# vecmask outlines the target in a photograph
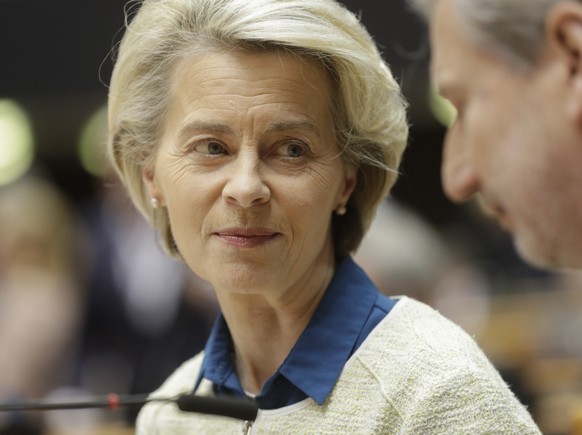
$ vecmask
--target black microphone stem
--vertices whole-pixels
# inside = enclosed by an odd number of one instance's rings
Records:
[[[254,421],[258,412],[258,407],[254,401],[236,398],[216,398],[184,394],[173,398],[153,397],[146,395],[134,395],[122,396],[112,393],[106,396],[83,401],[60,402],[40,401],[26,401],[14,403],[8,403],[0,402],[0,412],[11,411],[43,411],[73,409],[100,408],[106,408],[114,410],[122,406],[143,405],[150,402],[158,402],[175,403],[181,411],[216,415],[245,420]]]
[[[114,411],[118,406],[142,405],[150,401],[146,395],[118,396],[112,393],[105,397],[82,401],[61,402],[39,401],[25,401],[13,403],[0,403],[0,412],[5,411],[41,411],[56,410],[73,409],[96,408],[108,408]],[[174,401],[174,399],[165,399],[165,401]]]

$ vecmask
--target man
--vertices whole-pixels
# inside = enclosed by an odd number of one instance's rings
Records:
[[[408,0],[429,23],[432,53],[431,76],[441,95],[451,101],[458,111],[457,119],[447,132],[444,150],[442,176],[445,193],[453,201],[464,201],[478,193],[486,210],[498,220],[503,227],[512,233],[518,251],[528,261],[538,266],[572,268],[582,268],[582,1],[540,0]]]

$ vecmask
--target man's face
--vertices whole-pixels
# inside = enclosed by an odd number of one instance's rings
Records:
[[[439,0],[431,24],[432,63],[431,76],[440,93],[454,104],[458,111],[458,118],[447,134],[444,150],[442,176],[445,193],[454,201],[463,201],[479,193],[485,209],[499,221],[502,226],[513,234],[517,249],[528,261],[543,266],[582,267],[582,141],[580,137],[579,115],[573,113],[571,102],[572,71],[556,50],[544,50],[538,63],[529,71],[520,70],[496,54],[473,43],[456,9],[454,0]]]

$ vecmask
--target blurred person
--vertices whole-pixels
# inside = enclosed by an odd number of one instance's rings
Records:
[[[354,257],[355,262],[359,263],[382,293],[389,295],[393,294],[406,295],[429,304],[435,287],[453,265],[453,254],[439,234],[415,212],[397,201],[391,199],[382,202]]]
[[[484,271],[476,264],[466,258],[467,254],[466,249],[447,242],[434,228],[415,212],[399,202],[392,199],[381,203],[373,220],[354,257],[355,261],[360,264],[380,291],[387,295],[405,295],[427,303],[452,320],[473,336],[477,334],[487,320],[489,309],[489,299],[493,291]]]
[[[120,45],[109,93],[109,152],[134,203],[158,231],[168,255],[182,260],[193,272],[213,285],[221,311],[204,351],[181,366],[153,395],[166,397],[186,393],[233,396],[255,400],[261,409],[254,426],[228,418],[182,413],[172,404],[147,403],[137,420],[137,433],[238,433],[248,431],[276,433],[399,433],[472,432],[539,433],[533,421],[471,338],[458,327],[419,301],[382,295],[352,258],[379,204],[392,188],[407,138],[406,107],[397,84],[368,33],[354,15],[334,0],[146,0],[133,16]]]
[[[66,381],[71,368],[78,336],[82,298],[79,288],[78,264],[74,261],[77,232],[75,214],[64,195],[48,181],[30,176],[0,188],[0,400],[21,400],[42,398]],[[29,431],[40,430],[45,426],[40,417],[30,414],[0,414],[0,433],[34,433]]]
[[[153,390],[182,362],[202,350],[217,312],[217,304],[210,286],[190,272],[184,264],[165,255],[156,240],[154,231],[132,205],[118,179],[109,172],[101,182],[97,195],[82,207],[90,239],[89,263],[86,284],[88,294],[82,331],[82,340],[76,384],[88,393],[103,394],[113,391],[123,394],[143,394]],[[119,419],[120,412],[128,424],[134,423],[137,407],[117,411],[115,418]],[[110,416],[102,415],[103,420]]]
[[[431,77],[439,92],[455,106],[458,112],[456,120],[447,133],[444,148],[442,179],[445,192],[452,201],[464,201],[478,194],[486,212],[496,218],[505,229],[512,233],[516,249],[526,260],[537,266],[569,268],[582,268],[582,232],[578,229],[582,224],[582,203],[579,199],[579,187],[582,183],[582,172],[578,167],[582,152],[582,2],[554,0],[409,0],[410,4],[430,23],[431,59]]]

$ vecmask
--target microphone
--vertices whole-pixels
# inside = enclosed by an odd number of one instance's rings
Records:
[[[16,402],[17,403],[0,402],[0,412],[13,411],[41,411],[71,409],[98,408],[107,408],[114,410],[122,406],[141,405],[152,402],[175,403],[181,411],[195,413],[209,414],[228,417],[241,420],[254,421],[258,413],[258,406],[254,401],[231,397],[207,397],[190,394],[183,394],[176,397],[150,397],[146,395],[131,395],[121,396],[111,393],[104,397],[97,397],[90,400],[66,402],[32,401]]]
[[[247,421],[254,421],[258,413],[258,407],[255,401],[231,397],[210,398],[202,396],[198,396],[191,394],[185,394],[177,397],[176,402],[179,409],[186,412],[192,412],[224,416]]]

